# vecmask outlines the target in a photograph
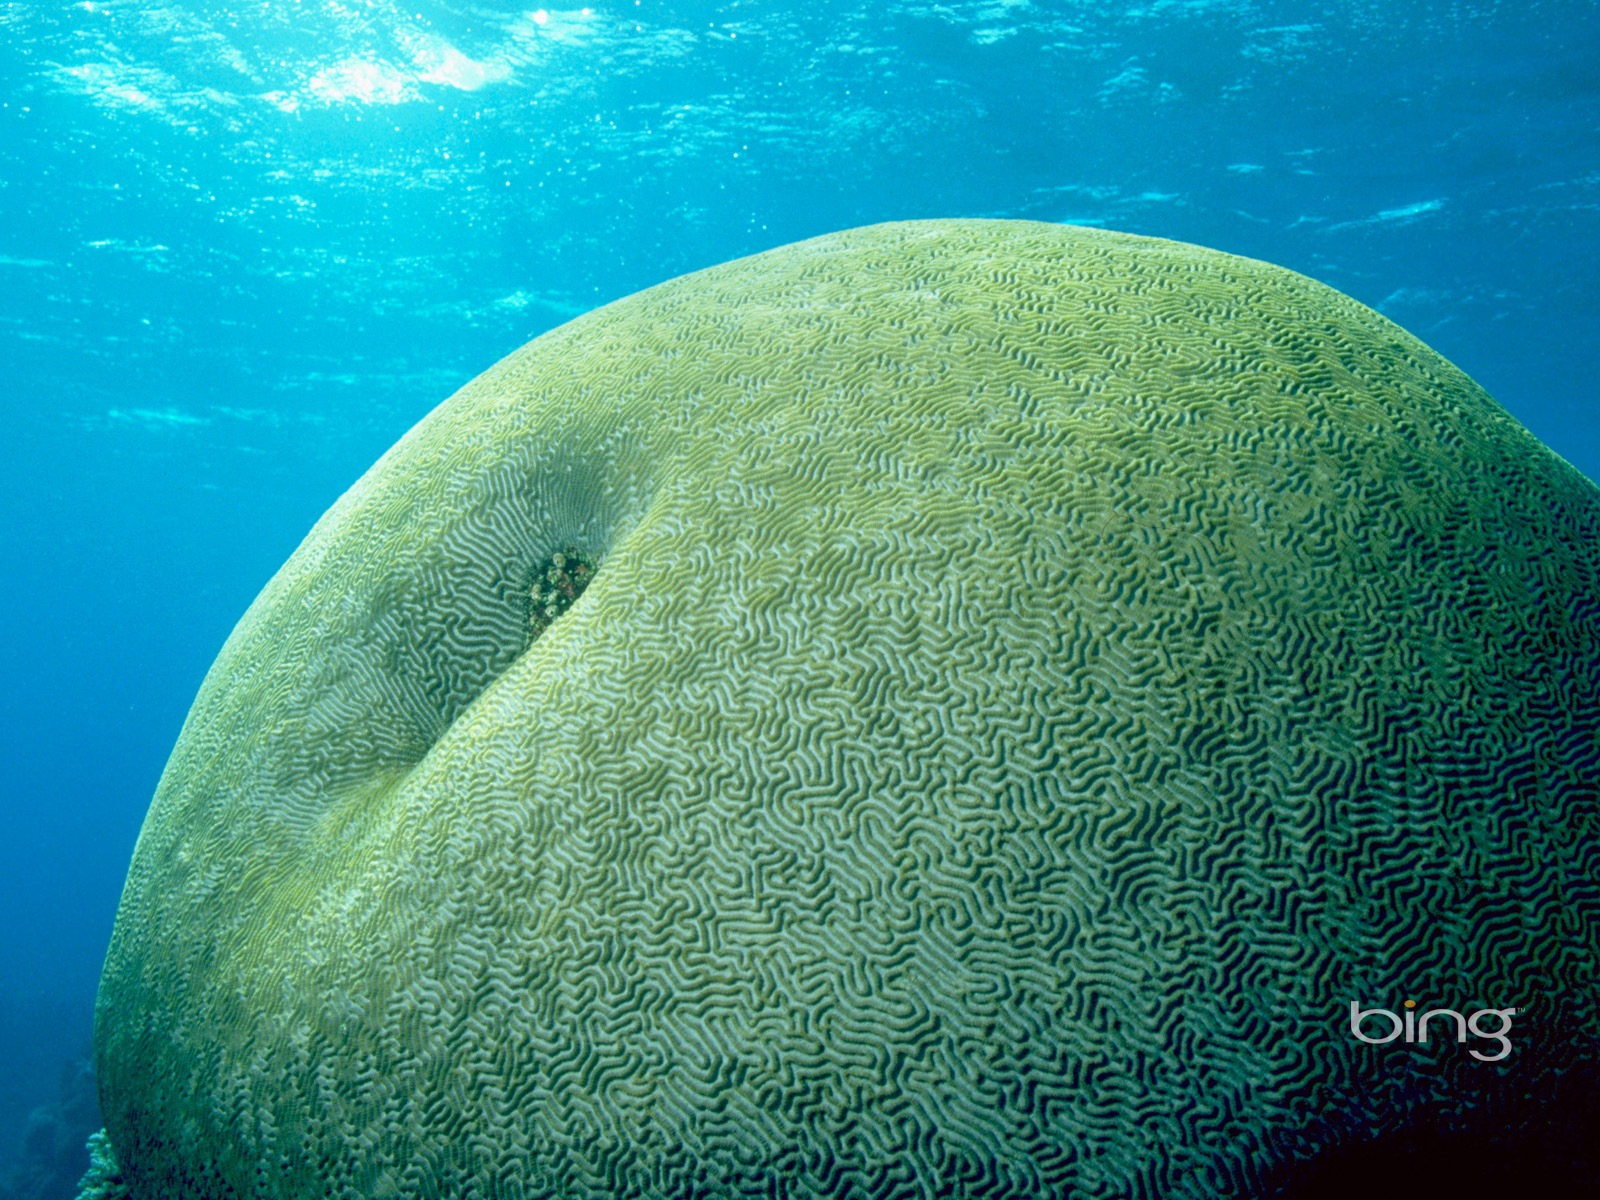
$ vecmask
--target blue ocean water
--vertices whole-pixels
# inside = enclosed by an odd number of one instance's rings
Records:
[[[1600,6],[1590,0],[1329,0],[1323,3],[1234,0],[702,3],[619,0],[586,8],[368,0],[228,4],[87,0],[73,4],[0,3],[0,455],[4,773],[0,882],[0,1188],[45,1196],[38,1160],[87,1043],[96,975],[138,825],[196,686],[236,618],[330,502],[423,413],[502,354],[578,313],[671,276],[829,230],[888,219],[950,215],[1028,217],[1166,236],[1272,261],[1322,279],[1389,315],[1471,373],[1526,425],[1593,479],[1600,471]]]

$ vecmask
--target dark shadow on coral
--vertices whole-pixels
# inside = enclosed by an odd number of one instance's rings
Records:
[[[1449,1127],[1424,1119],[1410,1128],[1351,1145],[1300,1164],[1269,1181],[1265,1194],[1276,1200],[1418,1200],[1432,1196],[1461,1200],[1503,1200],[1524,1196],[1560,1198],[1591,1196],[1600,1177],[1600,1069],[1592,1067],[1567,1073],[1554,1097],[1498,1095],[1468,1118]]]

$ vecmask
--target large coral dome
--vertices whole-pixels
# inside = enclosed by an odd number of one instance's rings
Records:
[[[1461,372],[1384,318],[1319,283],[1262,263],[1166,241],[1029,222],[932,221],[872,226],[789,246],[664,283],[549,332],[473,381],[414,428],[328,512],[239,623],[206,679],[163,776],[135,853],[101,984],[95,1041],[107,1135],[129,1188],[141,1198],[1219,1195],[1255,1193],[1305,1165],[1397,1131],[1544,1128],[1564,1070],[1599,1062],[1600,491],[1544,448]],[[1352,1034],[1350,1005],[1407,1013],[1406,999],[1474,1018],[1380,1044],[1381,1013]]]

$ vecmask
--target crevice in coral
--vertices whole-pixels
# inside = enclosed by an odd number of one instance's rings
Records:
[[[556,620],[566,612],[584,591],[594,576],[596,565],[591,557],[575,547],[565,545],[534,566],[523,593],[527,606],[527,646],[531,644],[544,634]]]

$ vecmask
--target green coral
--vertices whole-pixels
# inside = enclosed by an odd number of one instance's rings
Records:
[[[91,1163],[79,1183],[77,1200],[129,1200],[130,1192],[119,1168],[114,1151],[104,1129],[90,1135],[87,1146]]]
[[[1350,1003],[1517,1007],[1515,1096],[1552,1094],[1565,1068],[1596,1063],[1600,905],[1593,882],[1600,711],[1600,492],[1539,444],[1463,374],[1384,318],[1316,282],[1261,263],[1160,240],[1024,222],[942,221],[875,226],[798,244],[669,282],[581,317],[494,366],[424,420],[333,507],[240,621],[200,690],[140,834],[100,987],[96,1064],[108,1134],[134,1194],[144,1197],[909,1195],[1214,1197],[1378,1130],[1466,1121],[1498,1073],[1448,1045],[1372,1048],[1340,1034]]]

